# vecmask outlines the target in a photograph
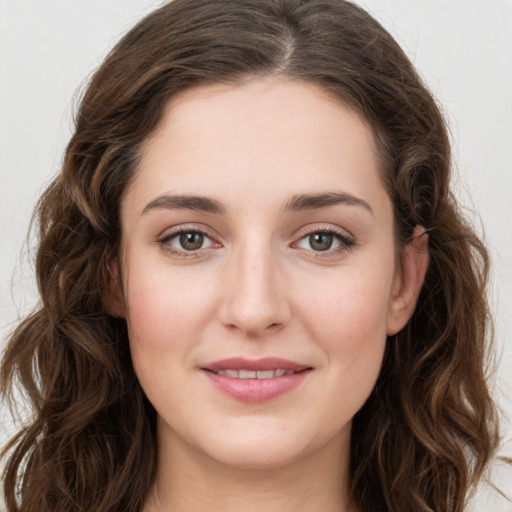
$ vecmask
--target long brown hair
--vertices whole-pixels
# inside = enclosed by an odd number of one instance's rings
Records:
[[[362,9],[344,0],[175,0],[144,18],[117,44],[90,81],[76,115],[76,128],[67,148],[62,171],[41,197],[35,215],[40,230],[36,266],[41,303],[12,333],[2,363],[2,392],[9,397],[16,382],[24,389],[34,411],[30,420],[5,448],[4,487],[8,511],[140,511],[156,471],[156,413],[143,394],[132,367],[125,322],[108,315],[104,300],[109,263],[116,255],[120,237],[119,207],[125,190],[137,168],[140,146],[158,125],[165,103],[176,93],[197,84],[225,82],[237,84],[252,77],[283,74],[320,85],[359,113],[373,129],[380,151],[383,180],[394,205],[397,249],[409,241],[415,225],[423,225],[429,233],[430,266],[414,315],[403,331],[389,338],[380,377],[370,398],[354,418],[351,448],[351,485],[353,499],[361,510],[457,512],[463,509],[470,489],[479,479],[497,444],[496,413],[487,386],[486,364],[490,327],[485,291],[489,261],[484,245],[464,219],[450,190],[450,147],[445,125],[437,104],[394,39]]]

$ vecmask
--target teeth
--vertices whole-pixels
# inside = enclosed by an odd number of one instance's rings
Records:
[[[257,377],[257,372],[255,371],[243,370],[239,370],[239,374],[238,378],[245,379],[253,379]]]
[[[267,379],[271,378],[275,376],[275,372],[273,370],[269,370],[267,371],[257,371],[257,378],[260,379]]]
[[[228,369],[224,370],[220,370],[215,373],[226,376],[234,378],[247,379],[268,379],[276,377],[280,377],[286,375],[290,375],[295,373],[295,371],[282,369],[259,371]]]

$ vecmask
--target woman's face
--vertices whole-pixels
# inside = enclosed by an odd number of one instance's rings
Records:
[[[157,411],[160,445],[164,450],[187,451],[221,463],[243,467],[277,466],[322,452],[336,454],[348,449],[351,420],[370,394],[380,370],[387,335],[404,326],[402,273],[395,263],[392,206],[381,181],[372,133],[356,114],[313,85],[285,79],[254,79],[243,86],[202,86],[184,92],[169,103],[160,126],[145,145],[138,171],[123,200],[121,267],[124,301],[117,309],[126,318],[134,367],[143,389]]]

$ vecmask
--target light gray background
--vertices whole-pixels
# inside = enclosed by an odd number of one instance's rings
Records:
[[[370,10],[399,41],[443,106],[451,129],[457,168],[456,185],[460,197],[471,210],[479,212],[494,261],[491,299],[495,315],[499,368],[496,381],[496,394],[508,422],[512,414],[512,207],[512,0],[360,0],[361,4]],[[163,2],[152,0],[0,0],[0,338],[4,339],[20,314],[30,310],[36,300],[34,279],[24,243],[32,209],[43,187],[58,169],[64,147],[70,135],[75,94],[119,37],[143,15]],[[475,500],[474,509],[480,512],[512,511],[512,504],[488,491]],[[512,471],[498,463],[492,480],[512,497]],[[5,408],[0,408],[0,444],[14,428]],[[501,454],[512,457],[512,431],[509,423],[503,427],[504,442]]]

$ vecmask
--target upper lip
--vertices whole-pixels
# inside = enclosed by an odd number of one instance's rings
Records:
[[[240,357],[235,357],[216,361],[202,366],[202,369],[208,370],[216,372],[223,370],[233,369],[258,371],[273,370],[279,369],[296,371],[296,372],[311,368],[310,366],[301,364],[296,362],[279,358],[271,357],[256,359],[248,359]]]

